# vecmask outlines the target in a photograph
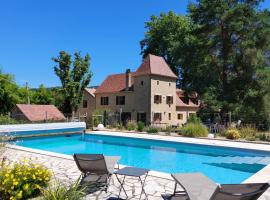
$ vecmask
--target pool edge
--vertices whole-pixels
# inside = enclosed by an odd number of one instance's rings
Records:
[[[59,158],[69,160],[73,160],[73,156],[71,155],[69,155],[58,153],[42,150],[30,148],[28,147],[24,147],[16,145],[9,145],[11,144],[7,145],[7,148],[16,150],[28,152],[42,155]],[[173,180],[170,174],[168,173],[151,170],[149,172],[150,177],[151,176],[167,179],[172,180]],[[119,167],[122,168],[128,166],[126,165],[119,164]]]
[[[200,139],[196,138],[182,137],[163,136],[157,135],[144,134],[136,133],[130,133],[103,131],[93,131],[89,132],[89,131],[84,134],[90,134],[88,135],[95,134],[100,135],[115,136],[132,138],[145,139],[156,140],[160,141],[175,142],[193,144],[203,145],[221,147],[225,147],[243,149],[249,150],[262,151],[270,153],[270,145],[253,143],[235,142],[218,140],[204,139],[200,138]]]

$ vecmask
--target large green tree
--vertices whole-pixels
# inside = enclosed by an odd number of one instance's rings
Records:
[[[195,38],[191,35],[191,31],[195,28],[193,24],[189,18],[185,16],[177,15],[171,11],[167,14],[165,13],[161,13],[160,16],[151,16],[150,21],[145,23],[145,28],[148,30],[145,34],[145,38],[140,42],[142,51],[143,59],[150,53],[156,55],[162,56],[166,61],[174,72],[179,76],[180,82],[183,77],[183,68],[188,65],[192,60],[192,55],[189,55],[190,51],[187,50],[191,47],[194,42]]]
[[[89,70],[90,64],[90,57],[87,53],[83,58],[78,51],[74,53],[74,58],[72,61],[72,56],[65,51],[61,51],[58,57],[51,58],[57,64],[54,68],[55,73],[59,78],[61,82],[62,86],[62,90],[64,98],[64,101],[62,107],[62,111],[67,114],[70,114],[77,111],[82,99],[84,89],[88,86],[91,80],[92,74]]]
[[[268,72],[267,64],[270,40],[270,13],[266,10],[260,11],[259,7],[261,0],[236,0],[232,1],[228,0],[214,1],[201,0],[196,3],[189,5],[190,18],[198,25],[194,32],[199,40],[204,44],[203,57],[203,61],[199,66],[190,66],[195,69],[199,69],[203,72],[201,77],[195,76],[197,78],[190,81],[192,89],[199,91],[207,98],[211,97],[213,101],[206,102],[211,108],[213,102],[218,102],[221,110],[221,115],[231,111],[237,112],[241,115],[250,112],[254,117],[262,108],[260,103],[258,106],[258,102],[262,102],[265,95],[261,83],[261,79],[267,78],[259,75],[260,71]],[[197,84],[198,80],[205,80],[205,77],[209,77],[209,73],[212,79],[206,84]],[[191,78],[193,74],[189,74]]]
[[[190,4],[187,17],[179,16],[171,12],[167,14],[162,14],[158,17],[154,15],[146,25],[147,31],[144,38],[141,42],[142,48],[142,52],[144,56],[148,53],[153,53],[164,57],[171,66],[174,72],[176,67],[181,67],[182,78],[181,83],[182,88],[188,91],[197,91],[207,106],[208,112],[220,111],[222,118],[224,114],[232,111],[236,115],[251,119],[250,116],[267,117],[266,111],[267,101],[267,84],[269,80],[269,67],[270,19],[269,10],[259,10],[260,0],[224,0],[216,1],[200,0]]]

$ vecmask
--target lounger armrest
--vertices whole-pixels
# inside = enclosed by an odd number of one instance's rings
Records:
[[[244,193],[233,193],[221,191],[218,192],[220,193],[231,196],[239,196],[244,197],[254,195],[261,193],[262,193],[266,190],[265,189],[261,189],[259,190],[254,192]]]

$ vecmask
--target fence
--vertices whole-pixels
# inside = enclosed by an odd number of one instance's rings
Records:
[[[34,123],[42,123],[61,122],[86,122],[86,116],[82,115],[79,113],[73,115],[71,114],[64,114],[65,118],[60,118],[48,115],[48,113],[44,112],[44,114],[40,115],[40,114],[38,115],[36,120],[30,120],[26,118],[24,114],[16,114],[0,115],[0,125],[17,124],[22,124],[29,123],[27,124]]]
[[[223,116],[220,115],[220,113],[216,112],[209,113],[205,112],[201,112],[197,114],[201,119],[204,124],[208,126],[211,131],[215,132],[219,132],[223,129],[230,126],[240,127],[243,126],[247,126],[259,129],[260,130],[265,131],[269,130],[269,122],[264,118],[258,114],[257,113],[252,115],[250,115],[247,117],[246,113],[241,113],[235,114],[230,112],[226,113],[223,113]]]

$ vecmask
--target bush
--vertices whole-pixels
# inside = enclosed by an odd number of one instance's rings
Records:
[[[160,130],[158,127],[150,126],[149,126],[147,130],[148,133],[158,133]]]
[[[120,130],[123,130],[124,128],[122,124],[116,124],[116,128]]]
[[[80,179],[79,178],[76,182],[68,186],[66,186],[62,184],[58,181],[53,185],[48,187],[45,191],[44,189],[42,193],[43,195],[42,200],[79,200],[84,198],[85,196],[85,188],[80,187],[79,182]]]
[[[261,141],[265,141],[269,142],[270,140],[270,136],[268,134],[264,133],[260,133],[259,136],[258,136]]]
[[[162,131],[168,134],[170,134],[172,131],[172,127],[170,126],[166,126],[166,128],[162,129]]]
[[[11,118],[8,116],[0,115],[0,125],[12,124],[16,124],[20,122],[16,120]]]
[[[256,139],[256,137],[254,136],[249,136],[244,138],[248,141],[255,141]]]
[[[207,137],[208,135],[208,131],[207,127],[200,123],[191,123],[191,122],[187,124],[181,129],[181,132],[183,136],[192,137]]]
[[[47,186],[51,176],[51,172],[43,166],[30,163],[26,161],[21,161],[13,164],[9,166],[3,166],[0,172],[0,196],[4,199],[25,199],[29,198],[34,197],[40,194],[42,188]]]
[[[145,126],[145,124],[143,122],[139,121],[137,125],[137,129],[140,133],[141,132],[144,130]]]
[[[127,128],[127,130],[131,131],[132,130],[136,130],[137,126],[136,122],[132,121],[129,121],[126,126]]]
[[[194,114],[192,116],[191,114],[187,120],[187,123],[201,123],[201,119]]]
[[[239,131],[240,131],[240,134],[241,138],[248,138],[255,137],[258,131],[254,128],[247,126],[246,127],[242,127]]]
[[[227,129],[225,133],[225,137],[228,139],[239,139],[240,138],[240,134],[238,130],[235,128],[231,128]]]

